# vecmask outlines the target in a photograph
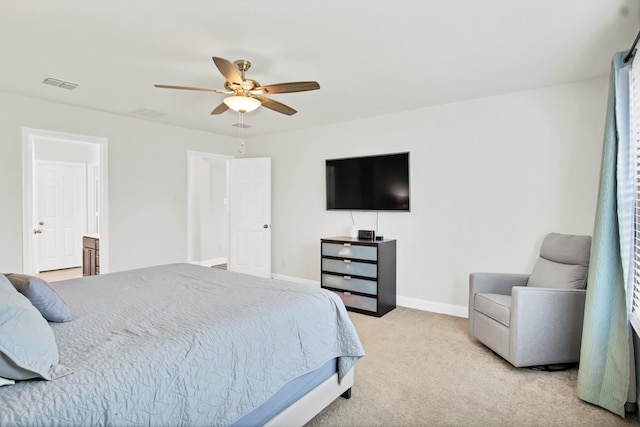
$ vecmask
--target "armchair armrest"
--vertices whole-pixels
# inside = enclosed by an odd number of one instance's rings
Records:
[[[480,293],[494,293],[506,295],[510,295],[512,287],[517,286],[522,287],[527,285],[529,274],[490,273],[471,273],[469,277],[469,291],[468,318],[468,331],[473,336],[474,324],[474,314],[475,294]]]
[[[585,289],[564,289],[533,287],[519,287],[512,290],[510,329],[510,361],[515,366],[533,366],[543,364],[555,364],[575,362],[579,360],[586,291]]]
[[[489,273],[471,273],[469,277],[470,294],[481,293],[494,293],[507,295],[511,295],[511,288],[514,286],[526,286],[530,274]]]

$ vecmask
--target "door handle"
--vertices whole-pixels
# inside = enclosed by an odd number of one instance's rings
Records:
[[[268,229],[269,227],[269,225],[268,224],[264,224],[263,227],[264,229]]]
[[[34,229],[34,234],[41,234],[42,232],[42,230],[38,229]]]

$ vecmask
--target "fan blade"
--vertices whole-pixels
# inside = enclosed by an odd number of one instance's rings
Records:
[[[218,69],[227,81],[234,83],[238,85],[242,86],[243,82],[242,78],[238,71],[233,64],[229,61],[223,58],[216,57],[212,57],[215,64]]]
[[[270,94],[298,92],[314,90],[320,89],[319,83],[312,81],[305,82],[295,82],[283,83],[261,86],[253,90],[266,90],[266,93]]]
[[[211,88],[207,88],[191,87],[183,86],[167,85],[155,84],[154,86],[158,88],[178,89],[183,90],[189,90],[202,91],[218,93],[225,94],[229,94],[233,92],[231,92],[227,90],[215,89]]]
[[[298,112],[296,110],[286,105],[268,98],[260,96],[253,96],[261,102],[264,107],[274,110],[274,111],[288,115],[292,115]]]
[[[267,94],[267,92],[266,88],[259,86],[261,87],[256,87],[256,88],[249,91],[250,94],[255,95],[262,95]]]
[[[223,102],[215,108],[210,114],[212,115],[216,115],[221,114],[227,111],[230,108]]]

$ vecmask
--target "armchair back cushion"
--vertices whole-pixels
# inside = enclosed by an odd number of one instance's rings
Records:
[[[565,289],[582,289],[586,288],[590,254],[591,236],[581,236],[550,233],[544,239],[540,251],[540,256],[535,264],[526,286]]]

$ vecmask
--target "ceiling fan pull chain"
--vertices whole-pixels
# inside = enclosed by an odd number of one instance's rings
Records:
[[[240,145],[239,152],[240,154],[244,154],[245,145],[244,136],[244,127],[243,118],[244,116],[242,112],[238,112],[239,116],[239,133]]]

